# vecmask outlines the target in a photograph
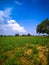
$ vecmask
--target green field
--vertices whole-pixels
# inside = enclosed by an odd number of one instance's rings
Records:
[[[49,37],[43,36],[8,36],[4,37],[0,37],[0,65],[48,65],[49,61],[49,50],[48,52],[49,46]]]

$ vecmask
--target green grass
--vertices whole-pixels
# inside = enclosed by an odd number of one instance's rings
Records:
[[[39,54],[41,52],[45,53],[45,54],[47,54],[47,52],[45,52],[45,50],[44,51],[40,51],[43,50],[43,49],[40,50],[36,48],[42,46],[42,47],[44,46],[44,47],[49,48],[48,44],[49,45],[49,38],[44,36],[7,36],[7,37],[0,37],[0,63],[1,65],[28,65],[29,64],[29,65],[42,65],[43,61],[41,58],[39,58]],[[30,55],[29,56],[27,52],[28,52],[28,50],[31,50],[32,51]],[[48,56],[47,57],[45,56],[46,58],[48,58]],[[47,59],[47,62],[48,62],[48,59]],[[45,63],[44,65],[46,65]],[[38,59],[40,59],[38,60]],[[30,53],[30,52],[29,52]],[[22,59],[23,58],[23,59]],[[41,60],[41,61],[40,60]]]

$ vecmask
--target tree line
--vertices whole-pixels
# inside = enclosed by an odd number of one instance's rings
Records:
[[[14,36],[32,36],[29,32],[27,35],[23,34],[22,35],[16,34]],[[13,35],[0,35],[1,37],[4,36],[4,37],[8,36],[12,36]]]
[[[36,31],[39,35],[40,33],[44,34],[44,33],[48,34],[49,37],[49,19],[47,17],[46,19],[41,22],[41,23],[37,25],[36,30]],[[29,33],[26,35],[25,34],[21,35],[21,36],[31,36],[31,34]],[[19,34],[15,34],[15,36],[20,36]],[[3,35],[1,35],[0,36],[4,36]],[[5,34],[4,37],[5,36],[6,36]],[[10,35],[9,34],[9,36],[10,36]]]

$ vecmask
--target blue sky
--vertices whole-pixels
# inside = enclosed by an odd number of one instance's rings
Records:
[[[49,18],[49,0],[0,0],[0,34],[7,35],[15,35],[17,33],[21,34],[25,34],[29,33],[33,35],[37,35],[36,30],[37,25],[40,23],[41,23],[41,21],[47,18]]]

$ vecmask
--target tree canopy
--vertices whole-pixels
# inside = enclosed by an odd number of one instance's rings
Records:
[[[15,34],[15,36],[19,36],[19,34]]]
[[[49,34],[49,19],[47,19],[43,20],[38,26],[37,24],[37,33],[44,33]]]

